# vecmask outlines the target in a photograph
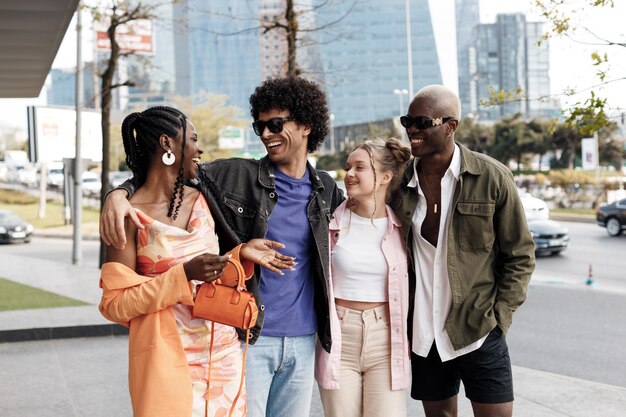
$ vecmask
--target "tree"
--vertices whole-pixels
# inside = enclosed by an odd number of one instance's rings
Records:
[[[115,78],[120,60],[134,54],[133,50],[123,50],[118,42],[118,30],[122,27],[138,20],[156,18],[155,10],[165,3],[152,2],[148,5],[140,1],[124,0],[109,0],[105,2],[99,2],[92,6],[84,6],[91,12],[93,21],[106,25],[106,32],[110,45],[110,49],[104,63],[103,71],[98,74],[100,78],[100,103],[102,139],[101,202],[101,209],[105,200],[105,196],[110,187],[109,176],[111,164],[111,112],[112,94],[115,89],[124,86],[133,86],[134,82],[130,80],[115,80]],[[100,265],[104,262],[105,245],[101,240],[100,255]]]
[[[574,170],[574,162],[576,155],[580,152],[582,135],[578,129],[566,124],[560,124],[555,130],[552,135],[552,148],[557,158],[554,165],[557,168],[566,168],[570,170]]]
[[[133,50],[123,50],[118,42],[118,31],[120,27],[142,19],[151,19],[155,17],[154,10],[163,4],[152,3],[148,5],[137,1],[119,0],[110,0],[104,4],[100,3],[95,6],[87,7],[91,12],[94,22],[104,23],[107,27],[106,31],[110,45],[110,49],[104,63],[103,71],[99,75],[101,80],[100,93],[100,99],[102,142],[101,202],[102,205],[109,188],[109,176],[111,161],[110,157],[111,141],[111,110],[112,94],[115,89],[124,86],[133,86],[134,82],[130,80],[122,80],[114,81],[120,60],[134,54]]]
[[[516,114],[515,116],[502,119],[495,124],[494,129],[494,140],[493,144],[489,149],[489,154],[496,159],[505,164],[514,159],[517,161],[518,170],[522,163],[522,155],[526,149],[529,141],[527,131],[528,131],[526,123],[520,120],[520,115]]]
[[[212,32],[217,35],[226,36],[233,36],[248,32],[259,31],[263,35],[273,32],[282,34],[287,44],[287,58],[285,64],[285,75],[301,75],[309,72],[310,68],[303,68],[298,65],[297,54],[298,50],[313,43],[309,35],[313,33],[328,29],[336,25],[348,16],[361,0],[349,0],[350,4],[341,4],[342,8],[339,11],[336,7],[332,10],[338,12],[331,21],[319,25],[315,24],[314,14],[323,8],[337,6],[337,2],[330,0],[322,0],[315,2],[304,2],[298,5],[292,0],[285,0],[284,12],[262,18],[245,16],[229,15],[223,15],[223,17],[235,20],[251,20],[249,27],[231,32]],[[337,38],[343,37],[340,33]]]
[[[456,140],[465,145],[471,150],[482,153],[488,153],[490,147],[494,141],[494,130],[492,127],[488,127],[483,124],[477,123],[472,117],[467,117],[461,121],[455,133],[455,140]]]
[[[597,48],[590,56],[590,65],[595,69],[599,84],[567,89],[562,93],[569,97],[588,91],[588,97],[575,103],[565,110],[565,124],[578,129],[582,135],[588,136],[610,124],[610,110],[606,100],[596,91],[598,87],[626,81],[626,76],[619,76],[609,80],[609,56],[606,51],[610,47],[619,47],[626,48],[626,39],[610,40],[598,35],[599,28],[590,28],[585,26],[588,8],[605,8],[607,13],[611,13],[611,9],[615,7],[615,0],[586,0],[578,2],[568,2],[564,0],[535,0],[535,6],[539,13],[548,22],[549,27],[542,37],[544,41],[556,36],[565,37],[580,45],[591,45]],[[490,101],[499,103],[517,99],[522,96],[523,92],[518,90],[513,92],[492,92]],[[576,21],[577,16],[581,17],[580,21]]]
[[[543,120],[533,119],[528,124],[529,134],[532,135],[533,139],[529,147],[531,152],[539,156],[539,169],[544,166],[543,159],[546,153],[550,150],[551,144],[551,134],[556,125],[556,120],[547,121]]]
[[[219,149],[218,138],[220,129],[228,126],[237,127],[243,127],[247,122],[240,119],[237,114],[238,110],[236,107],[224,105],[228,97],[209,94],[203,94],[198,97],[190,98],[178,97],[174,99],[177,108],[184,112],[187,116],[195,125],[200,146],[204,152],[203,156],[203,160],[208,161],[232,156],[232,151],[228,150]]]

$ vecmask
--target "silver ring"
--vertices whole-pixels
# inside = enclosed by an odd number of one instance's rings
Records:
[[[217,276],[218,275],[218,271],[216,271],[218,270],[214,271],[214,276]]]

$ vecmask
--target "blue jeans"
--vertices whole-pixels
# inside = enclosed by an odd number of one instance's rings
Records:
[[[289,337],[274,337],[261,335],[254,345],[249,346],[246,362],[246,389],[248,412],[248,417],[308,417],[311,403],[314,380],[314,368],[316,335]]]

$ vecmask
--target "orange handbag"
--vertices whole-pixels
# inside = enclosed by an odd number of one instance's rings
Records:
[[[237,284],[232,286],[214,282],[204,283],[198,289],[193,309],[193,315],[211,321],[211,340],[209,348],[209,364],[212,364],[212,354],[214,338],[214,323],[219,323],[236,327],[246,330],[245,348],[243,352],[242,367],[244,369],[250,334],[250,329],[256,324],[258,309],[254,296],[246,290],[245,281],[245,272],[242,265],[237,261],[228,258],[224,272],[220,281]],[[232,402],[228,416],[232,416],[234,412],[244,384],[245,371],[242,369],[239,389]],[[208,417],[209,399],[207,395],[204,415]],[[207,387],[210,387],[211,367],[210,365],[207,380]]]
[[[229,276],[223,276],[221,279],[227,282],[237,282],[234,287],[214,282],[202,284],[197,293],[193,309],[193,315],[208,320],[246,330],[254,326],[258,316],[258,308],[254,297],[252,293],[246,290],[244,269],[240,263],[229,258],[227,262],[234,266],[234,268],[225,267],[224,271],[225,274],[235,270],[237,277]]]

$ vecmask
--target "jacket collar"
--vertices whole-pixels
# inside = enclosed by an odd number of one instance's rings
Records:
[[[346,206],[348,200],[344,200],[335,210],[332,218],[329,225],[329,231],[335,231],[340,230],[342,222],[343,215],[349,215],[348,210]],[[390,207],[386,205],[387,218],[390,220],[388,228],[388,234],[392,226],[400,228],[401,227],[401,223],[399,219]]]
[[[481,175],[484,171],[478,162],[477,158],[471,150],[465,146],[457,142],[455,142],[460,151],[460,171],[459,175],[461,176],[466,172],[473,175]],[[404,183],[408,186],[415,186],[415,184],[411,185],[414,178],[414,168],[415,158],[413,158],[406,166],[404,173]]]
[[[481,166],[478,162],[477,158],[471,150],[460,143],[455,143],[458,145],[461,152],[461,165],[460,176],[466,172],[473,175],[481,175],[484,171]]]
[[[261,185],[266,188],[275,188],[275,170],[276,168],[267,155],[260,159],[258,175],[258,180]],[[321,191],[325,188],[315,168],[307,161],[307,168],[309,172],[313,190]]]

